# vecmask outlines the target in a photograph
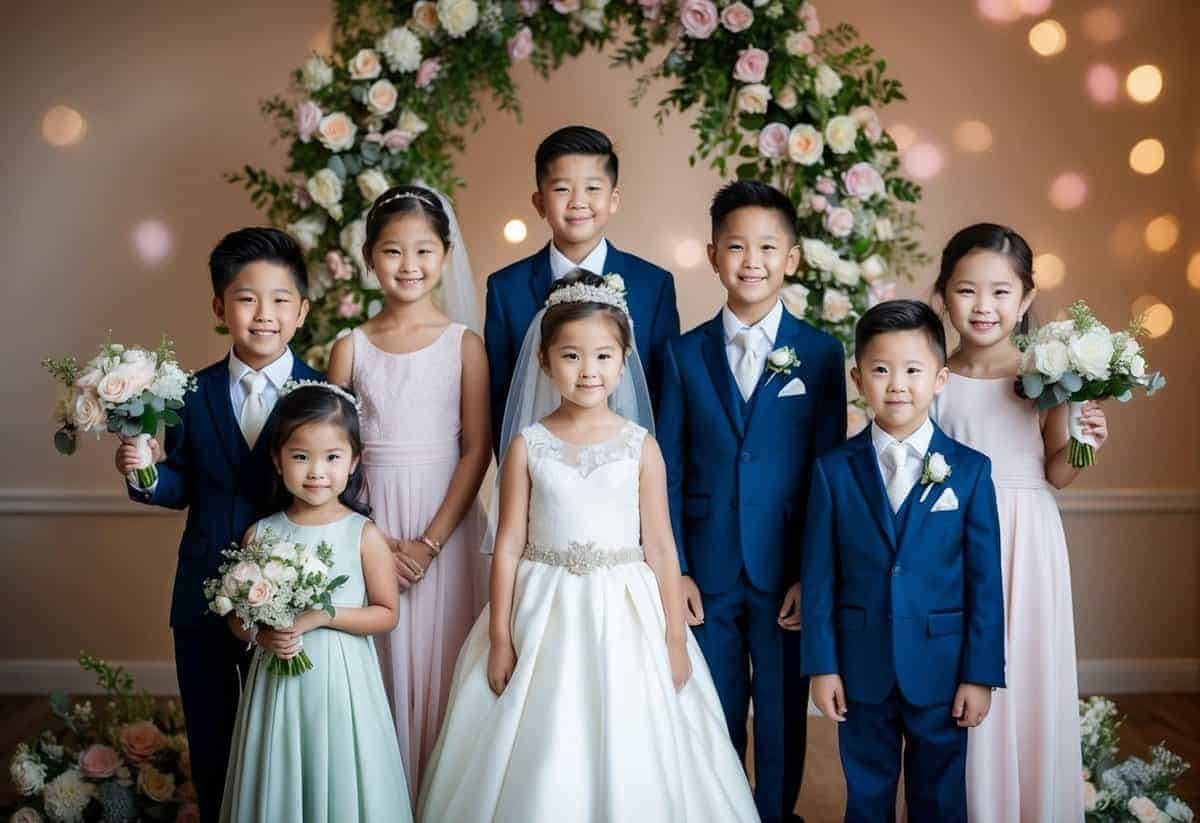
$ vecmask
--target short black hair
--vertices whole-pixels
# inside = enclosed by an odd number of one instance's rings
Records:
[[[871,341],[880,336],[889,333],[918,330],[925,333],[934,352],[938,356],[940,364],[945,364],[947,353],[945,332],[941,320],[929,305],[919,300],[904,299],[882,302],[867,310],[857,322],[855,334],[855,359],[860,358]]]
[[[539,190],[549,170],[550,164],[558,158],[569,155],[581,155],[605,157],[605,172],[614,187],[617,185],[619,164],[612,142],[603,132],[586,126],[575,125],[562,128],[554,132],[543,140],[536,150],[535,159],[535,181]]]
[[[245,266],[254,262],[268,262],[283,266],[289,270],[301,297],[308,297],[307,268],[301,248],[289,234],[276,228],[260,227],[246,227],[227,234],[210,253],[209,266],[214,294],[219,299]]]
[[[710,208],[711,225],[714,239],[730,214],[736,210],[747,207],[757,207],[776,211],[795,241],[796,235],[797,214],[794,204],[783,192],[770,185],[754,180],[738,180],[724,186],[714,195]]]

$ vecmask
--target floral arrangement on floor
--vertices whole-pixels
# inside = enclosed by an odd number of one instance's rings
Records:
[[[79,665],[97,675],[97,684],[109,700],[99,712],[90,701],[73,702],[63,693],[51,695],[51,709],[62,729],[47,729],[31,741],[19,744],[10,762],[10,778],[23,799],[9,819],[13,823],[143,820],[172,821],[176,823],[199,823],[199,810],[191,777],[189,752],[182,716],[172,700],[163,711],[152,695],[135,690],[133,677],[123,670],[82,652]]]
[[[296,342],[308,362],[324,368],[333,341],[382,307],[378,284],[361,257],[365,211],[390,184],[420,181],[449,193],[463,182],[454,173],[453,152],[464,147],[463,131],[482,122],[476,96],[489,91],[503,110],[520,113],[511,68],[526,60],[543,76],[586,48],[615,47],[614,65],[633,66],[663,55],[637,82],[631,96],[636,104],[658,79],[670,86],[657,108],[659,123],[671,112],[694,111],[697,147],[689,162],[705,161],[722,173],[769,181],[784,190],[798,207],[804,262],[782,295],[790,310],[852,345],[854,321],[870,304],[892,296],[895,280],[927,261],[913,236],[918,225],[911,209],[921,190],[901,175],[896,145],[879,123],[880,107],[904,98],[900,84],[886,75],[886,65],[848,24],[823,30],[816,8],[806,0],[523,0],[337,0],[332,55],[312,55],[296,73],[294,94],[265,101],[263,111],[275,122],[288,156],[284,177],[249,166],[229,178],[247,188],[255,205],[299,240],[309,260],[312,311]]]
[[[1105,697],[1093,697],[1080,702],[1085,810],[1087,823],[1192,823],[1194,812],[1172,792],[1175,784],[1191,767],[1162,744],[1151,747],[1149,762],[1135,756],[1117,763],[1119,729],[1123,721],[1114,703]]]

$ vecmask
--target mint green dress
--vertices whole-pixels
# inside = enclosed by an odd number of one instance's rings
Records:
[[[234,822],[291,821],[308,823],[407,822],[413,819],[399,747],[372,638],[320,627],[303,635],[303,644],[315,668],[299,676],[281,677],[267,672],[268,654],[257,648],[240,702],[224,792],[221,820]],[[257,529],[269,528],[287,539],[313,548],[323,540],[334,547],[334,576],[345,574],[349,579],[332,594],[335,606],[359,607],[366,604],[366,588],[361,566],[360,541],[367,518],[354,513],[332,524],[316,527],[296,525],[281,512],[259,521]]]

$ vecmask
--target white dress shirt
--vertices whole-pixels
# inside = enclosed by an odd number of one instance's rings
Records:
[[[602,237],[597,245],[580,263],[576,264],[559,251],[554,243],[550,243],[550,267],[553,281],[558,281],[577,268],[581,268],[600,276],[605,274],[604,269],[608,248],[606,239]]]
[[[728,364],[736,377],[743,352],[735,338],[742,329],[750,330],[749,342],[758,356],[758,372],[753,379],[757,382],[765,368],[768,356],[773,349],[782,318],[783,308],[782,302],[777,301],[776,305],[756,324],[750,325],[743,322],[727,306],[723,306],[721,313]]]
[[[284,352],[273,362],[259,371],[267,378],[267,383],[263,390],[263,395],[268,407],[272,410],[279,397],[279,391],[291,377],[294,364],[294,356],[289,346],[285,348]],[[235,420],[240,420],[246,397],[246,391],[241,381],[244,376],[254,370],[238,358],[231,347],[229,358],[229,379],[230,397]]]
[[[903,492],[905,497],[909,494],[914,486],[918,483],[923,472],[925,457],[930,445],[933,434],[933,423],[927,417],[923,425],[901,442],[880,428],[874,421],[871,425],[871,435],[877,459],[877,463],[886,489],[889,483],[893,470],[884,454],[892,442],[900,443],[908,452],[901,479]],[[893,504],[893,511],[898,511],[899,506]]]

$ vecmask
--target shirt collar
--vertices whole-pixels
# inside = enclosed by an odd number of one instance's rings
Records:
[[[746,324],[731,311],[727,305],[722,307],[721,315],[726,344],[730,344],[741,329],[748,328],[760,330],[771,346],[774,346],[782,319],[783,305],[781,301],[777,301],[775,305],[758,323],[751,325]]]
[[[900,441],[919,457],[923,459],[929,450],[933,434],[933,422],[927,417],[924,424],[903,441]],[[877,455],[882,455],[891,442],[897,439],[879,427],[877,423],[871,422],[871,437]]]
[[[573,270],[579,267],[602,277],[608,249],[606,238],[602,237],[597,245],[580,263],[576,264],[564,255],[552,241],[550,245],[550,266],[553,280],[559,280]]]
[[[271,384],[278,390],[291,378],[294,364],[294,356],[289,346],[285,348],[284,352],[274,361],[261,370]],[[246,373],[254,370],[236,356],[235,350],[231,347],[229,355],[229,368],[231,380],[235,383],[239,383]]]

